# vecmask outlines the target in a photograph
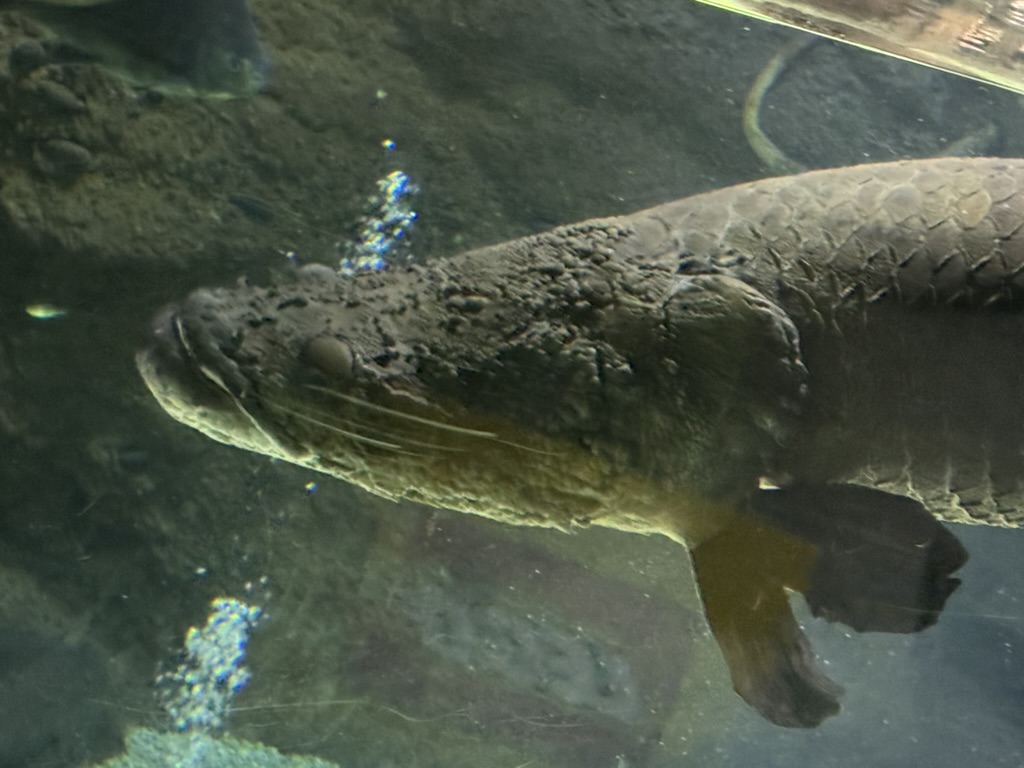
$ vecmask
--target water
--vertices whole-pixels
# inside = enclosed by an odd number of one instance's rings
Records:
[[[791,731],[767,724],[732,692],[721,656],[703,621],[685,552],[666,541],[597,530],[571,537],[380,500],[325,477],[214,443],[169,419],[148,395],[132,363],[158,308],[199,286],[283,278],[299,263],[338,264],[338,242],[358,228],[378,179],[399,168],[418,187],[407,245],[411,258],[426,259],[592,216],[619,213],[767,174],[742,133],[741,105],[759,70],[794,34],[686,2],[349,2],[262,0],[251,4],[272,67],[264,93],[225,102],[147,94],[86,63],[49,63],[0,77],[0,617],[0,766],[89,766],[118,755],[131,727],[176,733],[155,682],[178,667],[189,627],[205,627],[212,599],[233,598],[264,612],[246,640],[248,679],[214,733],[345,766],[659,768],[712,765],[1024,766],[1024,594],[1019,531],[955,528],[972,557],[940,623],[918,636],[858,636],[803,616],[825,670],[847,688],[840,714],[815,730]],[[991,136],[978,152],[1024,155],[1020,101],[1012,94],[832,44],[819,44],[796,60],[764,99],[761,127],[793,158],[809,168],[933,155],[965,137]],[[14,14],[0,17],[0,45],[5,53],[35,39],[40,30]]]

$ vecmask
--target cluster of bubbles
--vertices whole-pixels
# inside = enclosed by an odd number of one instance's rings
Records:
[[[249,605],[237,599],[220,597],[212,601],[206,623],[202,628],[192,627],[187,632],[181,662],[175,670],[160,675],[156,680],[163,706],[172,718],[174,728],[179,731],[215,732],[222,730],[231,701],[248,683],[251,675],[244,665],[249,635],[258,624],[263,614],[261,607]]]
[[[394,261],[395,252],[403,246],[407,240],[410,229],[417,218],[417,214],[411,207],[410,198],[419,191],[402,170],[394,170],[376,181],[376,193],[368,197],[366,210],[357,223],[355,237],[350,241],[337,244],[341,254],[339,272],[350,275],[363,271],[379,271],[385,269],[388,263]],[[381,144],[387,152],[393,150],[395,145],[391,140],[386,140]]]

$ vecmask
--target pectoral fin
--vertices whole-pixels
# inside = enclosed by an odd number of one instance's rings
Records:
[[[731,526],[692,551],[694,567],[708,622],[727,663],[736,692],[768,720],[786,727],[813,727],[839,710],[838,699],[843,690],[814,667],[813,652],[790,610],[786,587],[811,569],[818,554],[814,546],[779,529],[742,516]]]
[[[961,582],[950,576],[967,561],[967,552],[954,535],[915,500],[878,490],[854,485],[827,484],[759,492],[752,501],[751,510],[755,516],[815,545],[819,553],[803,587],[793,586],[803,592],[814,615],[843,623],[858,631],[917,632],[935,623],[948,598]]]
[[[843,623],[858,631],[915,632],[933,625],[959,581],[950,575],[965,563],[968,555],[958,540],[919,503],[908,498],[861,486],[825,485],[761,491],[753,496],[747,509],[726,528],[691,552],[710,627],[719,643],[738,693],[771,722],[789,727],[813,727],[837,711],[841,688],[814,667],[812,650],[790,610],[786,589],[802,592],[814,615]]]

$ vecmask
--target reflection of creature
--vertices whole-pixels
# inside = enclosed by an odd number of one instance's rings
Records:
[[[92,56],[103,66],[132,83],[166,93],[218,98],[250,97],[264,86],[269,65],[245,0],[62,0],[0,0],[0,8],[23,11],[53,30],[64,40]]]
[[[1024,4],[1019,0],[699,0],[709,4],[757,18],[801,29],[834,39],[1024,93],[1024,63],[1020,54],[1024,49]]]
[[[838,688],[813,667],[811,650],[790,611],[786,590],[801,591],[815,614],[864,631],[914,632],[933,624],[958,581],[950,577],[967,559],[962,546],[936,519],[1024,526],[1024,332],[1024,160],[942,159],[836,169],[762,181],[684,199],[625,217],[585,222],[407,269],[342,277],[326,266],[307,267],[291,285],[199,291],[157,317],[154,343],[136,360],[147,384],[168,413],[218,440],[330,473],[389,498],[407,498],[512,523],[570,530],[589,525],[666,536],[690,548],[707,615],[740,694],[775,723],[810,727],[837,710]]]
[[[762,129],[760,119],[762,104],[769,92],[790,65],[812,47],[820,38],[804,35],[787,45],[769,60],[755,80],[745,99],[742,117],[744,133],[750,147],[758,157],[768,173],[775,175],[791,174],[808,170],[800,162],[786,155]],[[958,139],[951,142],[934,154],[938,156],[964,156],[987,155],[999,137],[999,127],[991,121],[985,121],[969,130]]]

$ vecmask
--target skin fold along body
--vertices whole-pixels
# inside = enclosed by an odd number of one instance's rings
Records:
[[[166,412],[217,440],[329,473],[390,499],[406,498],[515,524],[572,530],[592,525],[667,537],[688,547],[708,619],[740,696],[780,725],[811,727],[838,710],[839,687],[820,673],[788,603],[788,591],[802,592],[813,613],[862,631],[915,632],[936,622],[967,554],[942,521],[1019,526],[1024,517],[1024,160],[938,159],[835,169],[765,180],[687,198],[623,217],[593,220],[415,266],[346,278],[323,266],[304,267],[287,285],[200,290],[156,317],[151,345],[136,358],[144,380]]]

